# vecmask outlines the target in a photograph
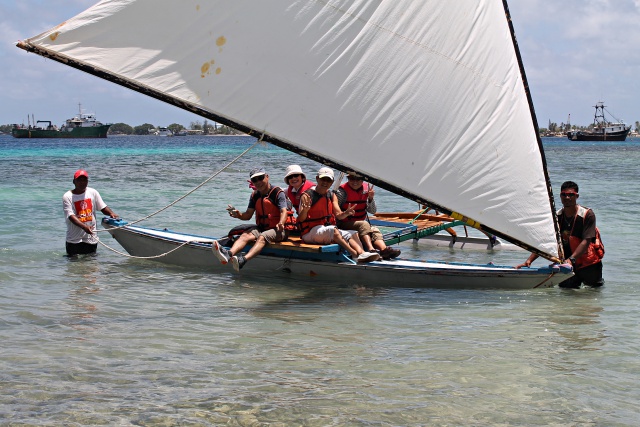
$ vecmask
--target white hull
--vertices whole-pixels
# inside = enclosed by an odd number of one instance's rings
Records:
[[[374,286],[397,287],[410,287],[526,289],[554,286],[572,276],[570,269],[562,267],[517,270],[509,266],[478,265],[429,261],[396,259],[391,261],[380,261],[367,264],[355,264],[345,257],[332,253],[315,253],[279,250],[275,251],[264,250],[262,254],[248,262],[241,271],[241,276],[263,276],[284,275],[293,279]],[[189,268],[204,269],[218,273],[235,273],[230,265],[222,266],[211,250],[212,238],[132,226],[119,228],[103,223],[112,235],[129,254],[139,257],[153,257],[183,246],[165,256],[153,260]]]

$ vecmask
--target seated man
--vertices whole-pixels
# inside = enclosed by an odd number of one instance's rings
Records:
[[[269,177],[261,167],[251,171],[250,178],[256,189],[252,194],[246,211],[242,214],[236,209],[229,208],[229,216],[243,220],[249,220],[256,212],[256,221],[257,227],[243,232],[233,244],[231,249],[227,250],[216,240],[212,245],[213,253],[224,266],[230,261],[234,269],[239,272],[246,262],[259,254],[267,243],[279,242],[287,239],[288,235],[285,225],[288,215],[292,214],[288,201],[283,190],[270,184]],[[247,244],[255,242],[253,246],[245,256],[240,253]]]
[[[306,243],[325,244],[337,243],[359,262],[367,262],[380,260],[379,254],[365,252],[356,233],[338,229],[335,224],[335,218],[333,210],[336,195],[329,191],[334,180],[334,174],[332,169],[324,167],[318,171],[316,178],[317,185],[304,192],[301,197],[298,219],[301,231],[301,238]]]
[[[383,259],[387,260],[398,257],[402,251],[386,246],[382,234],[377,228],[371,226],[366,219],[367,212],[375,214],[377,210],[374,198],[374,193],[373,186],[363,182],[362,178],[354,172],[349,172],[347,176],[348,181],[340,186],[336,193],[336,203],[334,207],[338,228],[346,230],[356,230],[367,251],[372,252],[378,252]]]

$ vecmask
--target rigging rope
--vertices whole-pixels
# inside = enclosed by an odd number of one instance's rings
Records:
[[[107,229],[95,230],[95,232],[111,231],[123,228],[143,221],[163,211],[176,204],[199,189],[218,175],[242,157],[257,145],[262,142],[264,136],[264,132],[259,139],[252,145],[218,171],[194,188],[168,205],[157,211],[145,217],[122,226]],[[153,256],[141,257],[143,256],[134,256],[117,250],[107,245],[100,240],[97,241],[107,249],[118,254],[129,258],[140,259],[154,259],[166,256],[186,245],[193,242],[199,241],[202,239],[195,239],[186,241],[168,252]]]
[[[159,255],[143,257],[144,256],[134,256],[117,250],[107,245],[100,240],[97,240],[100,244],[109,250],[118,254],[129,258],[140,259],[153,259],[162,257],[167,255],[173,252],[190,243],[198,241],[199,240],[190,240],[186,241],[175,248],[165,253],[159,254]]]
[[[194,188],[168,205],[151,214],[147,216],[119,227],[115,227],[110,229],[95,230],[95,232],[102,232],[117,229],[136,224],[152,217],[162,212],[172,206],[176,204],[196,191],[206,184],[230,166],[242,157],[248,152],[252,149],[263,140],[264,134],[262,134],[259,140],[256,141],[252,146],[248,148],[218,171]]]
[[[431,208],[427,207],[425,208],[419,212],[417,216],[407,223],[409,224],[413,224],[419,217],[430,209]]]

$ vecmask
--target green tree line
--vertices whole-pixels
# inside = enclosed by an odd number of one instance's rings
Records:
[[[174,134],[184,130],[195,130],[204,135],[224,135],[241,134],[236,130],[225,125],[212,124],[206,120],[202,123],[199,121],[191,122],[188,128],[178,123],[174,123],[166,127]],[[152,129],[156,129],[161,126],[155,126],[151,124],[147,123],[133,127],[125,123],[114,123],[109,130],[109,134],[142,135],[148,135]]]

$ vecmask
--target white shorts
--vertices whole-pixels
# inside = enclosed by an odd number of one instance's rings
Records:
[[[336,243],[333,241],[334,235],[334,229],[337,227],[333,225],[325,226],[323,225],[319,225],[314,227],[306,234],[302,236],[302,240],[306,243],[315,244],[321,244],[325,245],[327,244]],[[342,230],[338,229],[343,238],[347,241],[356,233],[356,231],[350,230]]]

